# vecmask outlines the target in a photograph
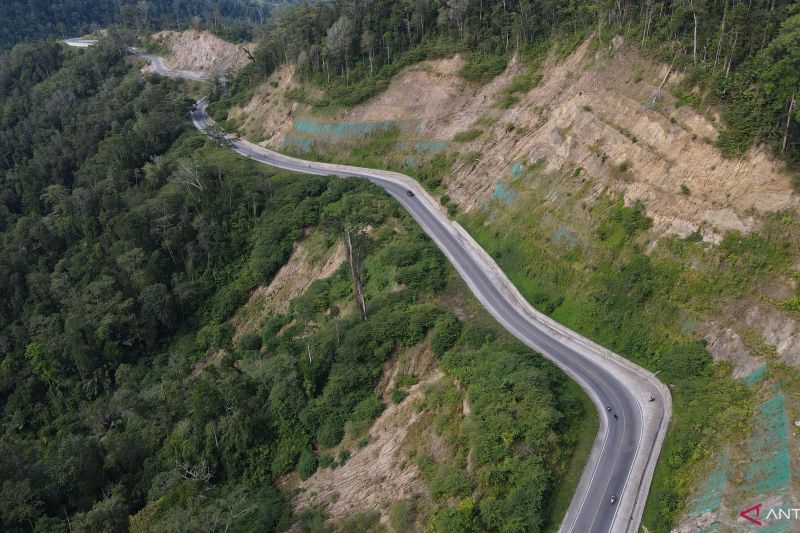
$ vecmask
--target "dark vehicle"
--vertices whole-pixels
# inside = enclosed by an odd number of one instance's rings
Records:
[[[617,499],[616,495],[612,495],[610,501],[611,505],[614,505],[616,503]]]
[[[407,190],[406,192],[407,196],[412,197],[416,196],[415,195],[411,190]]]
[[[613,417],[616,421],[618,419],[618,415],[616,413],[615,415],[614,413]]]
[[[611,412],[612,410],[613,409],[609,406],[606,407],[608,408],[606,408],[608,412]]]

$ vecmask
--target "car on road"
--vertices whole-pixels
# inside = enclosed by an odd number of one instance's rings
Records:
[[[415,195],[413,191],[409,190],[406,191],[407,196],[412,197],[416,196]]]
[[[616,503],[617,499],[616,495],[612,495],[610,501],[611,505],[614,505]]]

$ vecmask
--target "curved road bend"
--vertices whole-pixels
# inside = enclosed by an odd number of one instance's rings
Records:
[[[130,54],[140,57],[151,63],[155,72],[161,76],[186,79],[196,81],[205,81],[210,77],[206,74],[192,71],[178,70],[174,70],[167,67],[164,62],[164,58],[147,53],[134,47],[128,47],[127,49]],[[95,45],[98,41],[97,39],[79,38],[70,38],[63,41],[67,46],[81,48],[87,48]]]
[[[267,165],[300,173],[364,178],[383,188],[405,208],[445,254],[479,300],[498,321],[520,340],[552,361],[580,384],[592,398],[600,414],[600,428],[591,456],[561,527],[564,532],[637,532],[654,465],[669,419],[671,404],[669,392],[652,374],[641,369],[634,369],[632,364],[603,350],[544,316],[529,306],[495,263],[460,226],[448,219],[434,200],[412,178],[391,172],[307,161],[283,155],[245,141],[234,140],[234,151]],[[214,123],[207,114],[204,102],[200,102],[191,115],[195,126],[202,131]],[[613,494],[619,499],[616,505],[609,503]],[[414,192],[413,198],[407,195],[407,189]],[[648,402],[651,395],[658,399],[654,402]]]
[[[599,412],[600,428],[589,458],[559,531],[576,533],[637,532],[655,466],[671,416],[671,399],[669,391],[654,375],[559,324],[536,310],[527,302],[493,260],[460,225],[448,219],[440,205],[415,181],[407,176],[393,172],[302,160],[284,155],[242,140],[233,139],[235,152],[267,165],[306,174],[364,178],[383,188],[404,207],[445,254],[479,300],[502,325],[523,342],[553,362],[579,383],[592,399]],[[205,80],[204,74],[167,70],[161,58],[130,50],[151,62],[158,74],[195,80]],[[203,132],[213,122],[206,112],[206,103],[201,100],[191,114],[194,125]],[[612,495],[616,496],[617,504],[611,504]]]

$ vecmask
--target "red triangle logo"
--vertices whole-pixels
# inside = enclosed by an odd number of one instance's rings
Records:
[[[760,513],[760,509],[762,506],[762,504],[758,504],[741,512],[739,516],[759,526],[763,525],[762,522],[757,519]],[[750,515],[755,511],[755,517]]]

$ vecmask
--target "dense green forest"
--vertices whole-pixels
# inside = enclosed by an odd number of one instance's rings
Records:
[[[547,505],[570,458],[582,408],[561,374],[497,331],[459,322],[439,301],[452,274],[439,253],[395,203],[366,183],[278,174],[233,155],[191,128],[186,116],[192,102],[183,83],[136,75],[125,53],[131,34],[116,30],[96,48],[77,52],[53,43],[20,44],[0,58],[0,275],[4,280],[0,302],[0,529],[11,531],[115,531],[280,530],[297,518],[308,531],[323,528],[319,509],[294,517],[275,480],[294,470],[302,478],[347,459],[319,454],[349,436],[368,438],[366,427],[385,408],[373,392],[383,364],[399,349],[428,341],[448,376],[459,379],[474,409],[468,425],[451,416],[459,390],[435,390],[425,402],[440,413],[435,426],[457,455],[444,464],[422,453],[415,460],[431,494],[431,503],[410,513],[436,530],[538,531],[554,519]],[[300,76],[324,89],[324,96],[291,95],[319,106],[352,105],[378,93],[404,65],[457,52],[466,53],[465,78],[481,84],[502,71],[517,52],[533,74],[548,49],[565,55],[591,33],[599,47],[619,33],[651,55],[688,72],[675,96],[705,112],[711,104],[721,111],[727,126],[717,142],[731,157],[762,141],[794,164],[800,159],[800,111],[796,102],[800,75],[800,15],[796,1],[619,2],[491,0],[312,2],[281,10],[267,21],[265,3],[173,2],[0,4],[1,50],[20,41],[75,34],[111,23],[143,34],[157,28],[201,25],[233,39],[258,38],[254,59],[212,106],[220,115],[284,62],[296,63]],[[332,242],[354,229],[369,310],[366,319],[352,311],[353,283],[348,264],[295,300],[286,314],[267,318],[258,331],[235,338],[230,319],[254,287],[267,283],[288,258],[294,242],[314,227]],[[656,487],[658,526],[668,528],[680,503],[680,492]],[[607,299],[625,310],[629,299],[638,299],[616,275],[607,279]],[[639,256],[618,275],[650,280],[647,259]],[[693,373],[710,374],[705,350],[695,350],[702,363]],[[619,325],[631,316],[602,310]],[[674,448],[695,438],[688,429]],[[196,370],[217,353],[221,360]]]
[[[164,28],[185,29],[189,27],[205,27],[233,40],[252,38],[252,29],[265,23],[274,5],[287,2],[264,0],[214,0],[194,1],[172,0],[29,0],[25,1],[10,0],[0,2],[0,51],[11,48],[16,43],[38,39],[75,37],[116,23],[142,32]]]
[[[796,101],[800,79],[800,9],[796,1],[780,0],[739,1],[735,0],[610,1],[492,0],[401,1],[379,0],[367,3],[343,0],[336,2],[309,2],[280,12],[262,35],[255,61],[238,82],[240,93],[285,61],[296,64],[300,73],[326,90],[324,99],[308,100],[317,105],[353,105],[379,92],[401,67],[425,59],[465,51],[468,62],[461,74],[480,83],[503,71],[511,55],[518,52],[534,71],[553,41],[559,44],[562,56],[593,32],[599,45],[608,44],[613,35],[622,34],[646,52],[687,72],[679,98],[705,112],[710,104],[721,110],[727,126],[718,143],[726,155],[738,155],[755,143],[765,143],[794,163],[800,161],[800,108]]]
[[[285,529],[293,520],[287,498],[274,482],[295,469],[302,478],[346,460],[317,454],[339,443],[345,434],[368,440],[369,424],[385,407],[373,392],[384,363],[402,348],[428,341],[447,373],[465,387],[476,414],[464,427],[451,417],[462,401],[453,387],[430,396],[431,408],[452,414],[436,426],[458,453],[447,463],[421,453],[416,462],[432,494],[429,504],[401,514],[450,532],[455,526],[500,531],[536,531],[553,518],[546,504],[567,468],[584,413],[579,394],[562,373],[490,325],[463,324],[437,300],[454,275],[440,253],[393,200],[367,182],[278,174],[226,150],[191,127],[187,114],[192,103],[181,81],[140,76],[125,53],[126,35],[114,33],[95,47],[78,51],[53,43],[19,45],[0,61],[0,222],[0,407],[0,528],[4,531],[268,531]],[[236,336],[230,319],[255,287],[267,283],[290,256],[293,243],[313,227],[331,244],[350,231],[367,301],[367,318],[353,310],[353,280],[348,263],[293,301],[287,314],[266,317],[258,330]],[[321,525],[321,511],[314,508],[297,517],[308,531]],[[474,450],[473,471],[466,468],[469,451]]]

